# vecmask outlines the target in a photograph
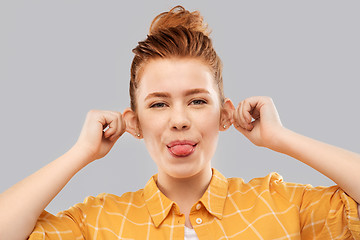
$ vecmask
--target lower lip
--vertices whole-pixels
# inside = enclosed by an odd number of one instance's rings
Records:
[[[169,147],[168,148],[168,149],[171,154],[172,155],[176,157],[186,157],[190,155],[194,152],[197,145],[191,146],[193,145],[177,145],[179,146]]]

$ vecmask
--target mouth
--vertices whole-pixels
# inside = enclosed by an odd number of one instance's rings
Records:
[[[197,143],[192,141],[187,140],[183,140],[183,141],[178,140],[170,143],[167,146],[168,149],[171,154],[176,157],[186,157],[190,155],[194,152],[197,145]]]

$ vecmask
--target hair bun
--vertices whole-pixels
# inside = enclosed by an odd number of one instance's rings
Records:
[[[204,35],[209,36],[211,31],[208,27],[207,23],[205,23],[202,16],[201,16],[199,11],[190,12],[183,7],[179,5],[170,10],[169,12],[164,12],[156,16],[152,22],[149,31],[149,35],[153,35],[164,29],[173,28],[180,26],[184,27],[191,31],[202,32]]]

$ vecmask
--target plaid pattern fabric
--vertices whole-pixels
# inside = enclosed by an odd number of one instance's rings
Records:
[[[207,190],[199,201],[193,207],[190,214],[191,222],[200,240],[247,239],[360,239],[360,221],[357,214],[357,204],[338,187],[314,187],[307,185],[283,182],[281,176],[276,173],[272,173],[263,178],[256,178],[247,183],[240,178],[233,178],[227,179],[213,168],[213,176]],[[184,239],[184,229],[185,217],[180,212],[178,206],[159,191],[156,184],[157,174],[149,180],[144,189],[134,192],[126,193],[120,197],[109,194],[102,194],[96,197],[88,197],[84,202],[54,216],[44,211],[29,239],[140,239],[172,240]]]

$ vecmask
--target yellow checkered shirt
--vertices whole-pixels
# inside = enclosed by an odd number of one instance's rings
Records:
[[[307,185],[283,182],[282,177],[276,173],[272,173],[263,178],[256,178],[247,183],[240,178],[227,178],[213,168],[213,175],[208,188],[202,197],[192,208],[190,218],[199,240],[246,239],[360,239],[360,221],[357,214],[357,203],[345,193],[337,186],[329,187],[314,187]],[[38,239],[128,239],[183,240],[185,217],[180,213],[178,205],[161,193],[156,184],[157,174],[148,181],[144,189],[123,194],[121,197],[109,194],[101,194],[96,197],[88,197],[85,201],[72,207],[68,210],[58,213],[56,217],[44,211],[41,215],[30,238],[31,240]]]

